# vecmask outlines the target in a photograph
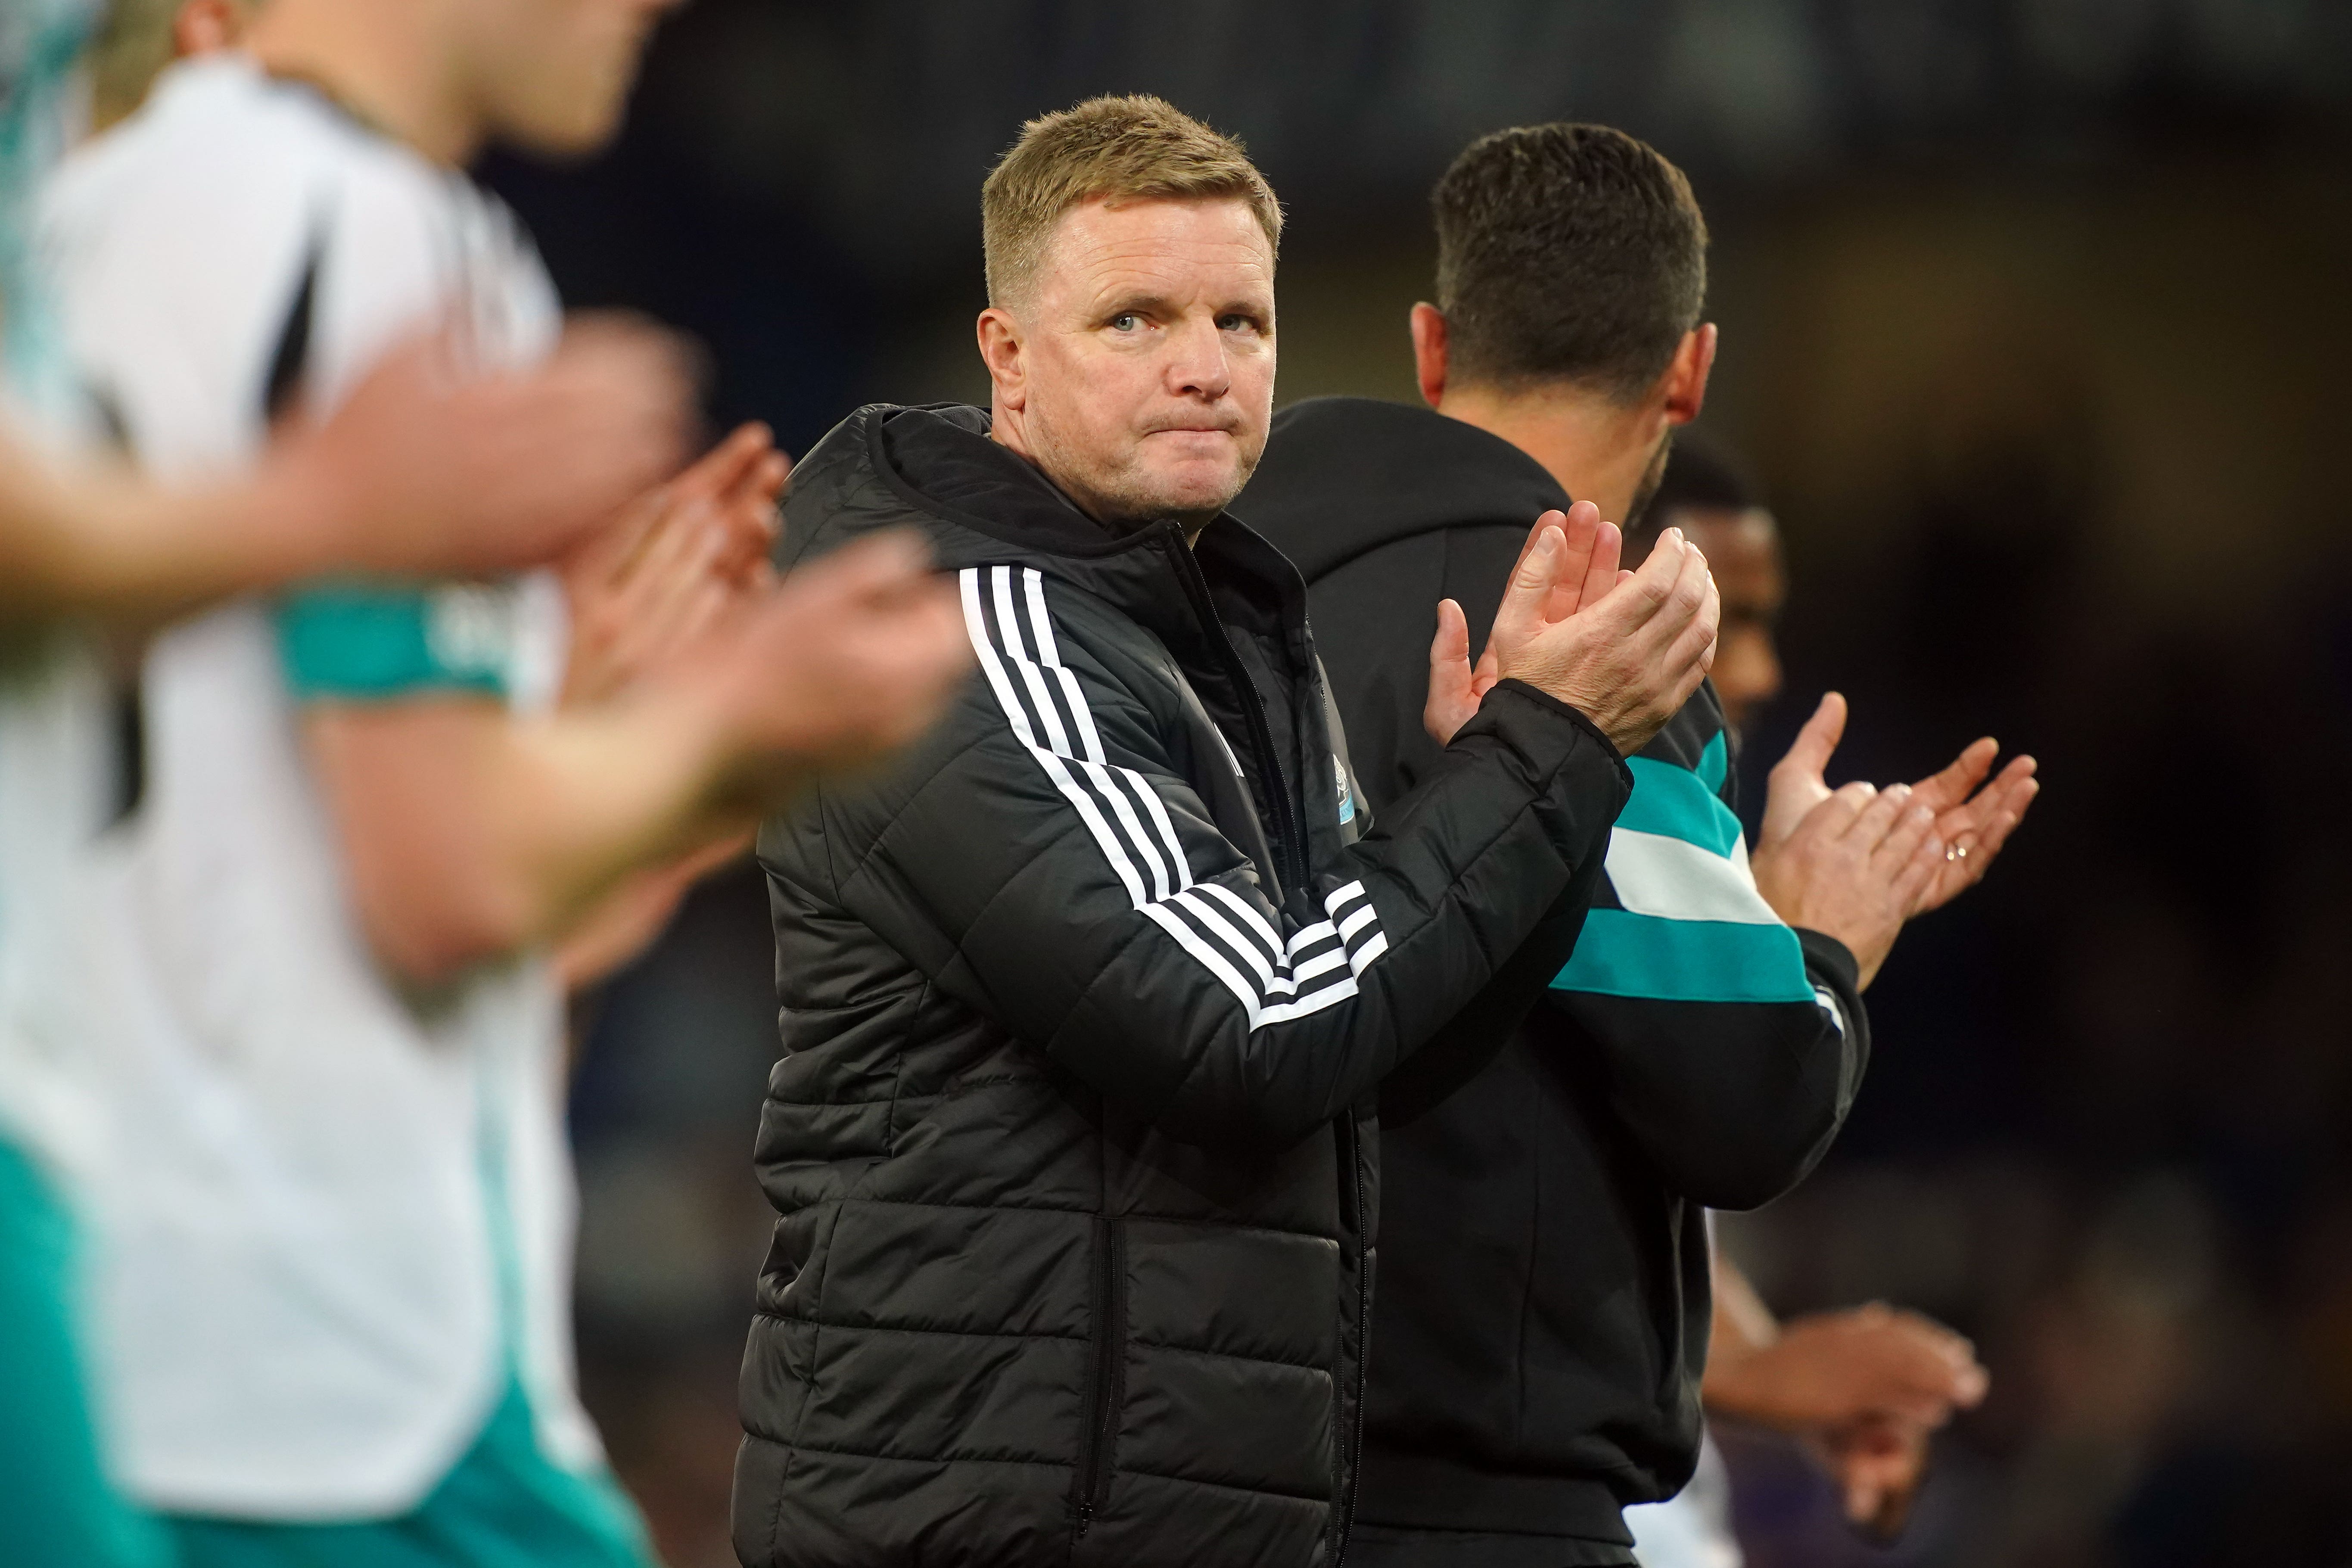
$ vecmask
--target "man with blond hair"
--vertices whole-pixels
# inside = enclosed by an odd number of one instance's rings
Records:
[[[1588,507],[1541,515],[1493,626],[1498,679],[1412,795],[1370,823],[1315,658],[1297,572],[1223,510],[1256,465],[1271,416],[1278,205],[1239,146],[1154,98],[1108,98],[1032,122],[986,182],[982,205],[991,303],[977,323],[992,408],[864,408],[803,460],[786,510],[785,556],[805,560],[890,524],[920,527],[958,584],[982,673],[935,734],[889,768],[763,826],[787,1054],[772,1072],[756,1159],[779,1215],[744,1363],[734,1538],[746,1564],[1315,1564],[1339,1554],[1349,1520],[1379,1196],[1374,1090],[1484,994],[1528,984],[1501,961],[1576,923],[1629,782],[1623,762],[1698,685],[1712,651],[1717,602],[1704,560],[1673,532],[1621,583],[1618,531]]]

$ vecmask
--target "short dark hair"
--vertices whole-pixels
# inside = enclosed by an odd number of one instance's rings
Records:
[[[1512,389],[1559,380],[1593,384],[1622,401],[1640,395],[1664,373],[1683,336],[1698,324],[1706,289],[1706,228],[1685,176],[1654,148],[1620,132],[1596,124],[1551,123],[1497,132],[1475,141],[1458,156],[1432,193],[1439,246],[1436,302],[1447,318],[1449,374],[1454,380]]]

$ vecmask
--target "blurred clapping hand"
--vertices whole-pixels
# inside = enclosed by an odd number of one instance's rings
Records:
[[[1798,1317],[1754,1342],[1731,1335],[1710,1358],[1704,1386],[1709,1411],[1800,1436],[1837,1484],[1848,1520],[1882,1539],[1892,1539],[1906,1517],[1923,1474],[1932,1435],[1959,1410],[1975,1407],[1986,1394],[1989,1380],[1967,1339],[1917,1313],[1874,1303],[1854,1309]]]
[[[693,883],[749,849],[761,811],[775,807],[819,773],[864,766],[914,739],[936,720],[971,665],[972,654],[953,587],[930,571],[928,548],[917,538],[885,535],[859,542],[778,579],[767,567],[765,547],[783,473],[762,426],[746,426],[700,464],[732,513],[725,537],[761,542],[740,570],[723,552],[684,554],[684,575],[716,574],[726,585],[714,600],[702,589],[641,595],[669,616],[663,637],[621,645],[643,650],[646,679],[709,701],[724,715],[740,766],[730,791],[737,804],[715,816],[703,839],[669,861],[625,879],[567,933],[555,952],[556,970],[568,987],[590,984],[636,956],[657,937]],[[608,654],[604,677],[625,686],[641,672]],[[709,508],[665,504],[660,528]],[[623,586],[615,599],[635,598],[640,591]]]
[[[449,342],[429,335],[391,351],[324,422],[285,428],[262,471],[265,496],[298,480],[316,537],[303,541],[320,570],[341,568],[398,575],[480,575],[549,562],[596,534],[621,502],[674,464],[683,445],[690,382],[678,341],[659,329],[615,317],[574,319],[549,360],[529,372],[460,377]]]
[[[681,652],[732,609],[746,604],[774,584],[767,556],[776,531],[776,503],[791,467],[763,424],[745,424],[674,478],[642,493],[571,554],[561,569],[572,624],[564,693],[567,703],[596,702],[611,698]]]
[[[776,504],[791,468],[765,425],[743,424],[684,471],[640,494],[571,552],[561,567],[572,628],[562,700],[572,706],[609,700],[692,647],[732,611],[745,610],[775,585],[767,553],[777,529]],[[694,884],[748,850],[753,831],[748,823],[730,822],[708,840],[663,865],[647,868],[626,879],[581,921],[556,948],[555,969],[568,989],[599,982],[640,954],[657,938]]]

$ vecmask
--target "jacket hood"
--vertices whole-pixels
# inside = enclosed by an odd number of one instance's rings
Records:
[[[1262,513],[1285,520],[1279,542],[1308,581],[1316,581],[1350,559],[1406,537],[1471,524],[1509,523],[1527,530],[1544,510],[1569,507],[1569,495],[1535,458],[1499,437],[1426,408],[1362,397],[1327,397],[1300,402],[1276,415],[1264,459],[1234,509],[1244,517]]]

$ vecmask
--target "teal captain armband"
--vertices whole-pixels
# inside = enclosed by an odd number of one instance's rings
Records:
[[[482,584],[418,584],[344,581],[298,590],[281,600],[275,616],[281,661],[289,689],[298,700],[387,700],[417,694],[472,694],[502,699],[510,694],[516,647],[516,610],[511,589]]]

